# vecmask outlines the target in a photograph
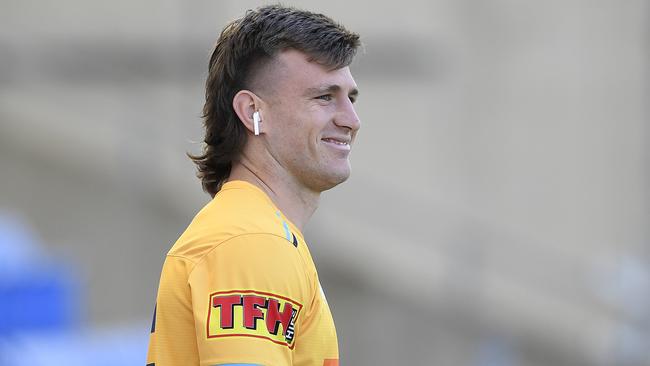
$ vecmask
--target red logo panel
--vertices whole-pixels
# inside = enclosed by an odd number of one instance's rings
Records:
[[[251,290],[233,290],[231,291],[215,292],[210,295],[207,323],[207,337],[212,338],[236,336],[247,336],[267,339],[275,343],[287,346],[293,350],[296,323],[302,309],[302,304],[286,297],[270,293]]]

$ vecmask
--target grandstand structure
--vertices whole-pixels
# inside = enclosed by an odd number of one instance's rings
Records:
[[[291,2],[297,6],[328,14],[361,35],[364,46],[351,68],[361,92],[357,107],[363,124],[352,152],[353,173],[349,182],[327,193],[306,232],[338,329],[342,363],[352,365],[417,364],[495,366],[650,365],[650,0],[530,1],[413,0],[397,2]],[[50,2],[6,1],[0,7],[0,207],[30,221],[49,252],[75,265],[84,289],[87,322],[98,328],[140,323],[145,337],[153,309],[163,256],[206,199],[186,153],[200,151],[203,87],[210,49],[224,23],[259,3],[250,1],[172,1]]]

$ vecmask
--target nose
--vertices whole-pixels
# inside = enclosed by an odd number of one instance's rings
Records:
[[[360,120],[356,112],[353,104],[350,100],[346,98],[344,103],[342,103],[335,119],[335,125],[348,128],[354,131],[360,130],[361,125]]]

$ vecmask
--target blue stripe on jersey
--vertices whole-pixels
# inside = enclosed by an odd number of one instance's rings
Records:
[[[287,223],[283,220],[282,221],[283,227],[285,231],[286,239],[291,242],[293,243],[292,236]],[[281,215],[279,211],[276,211],[276,215],[281,218]]]

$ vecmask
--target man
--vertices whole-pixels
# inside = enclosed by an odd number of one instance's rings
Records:
[[[338,366],[338,347],[334,324],[306,243],[301,232],[318,205],[320,194],[346,180],[350,174],[349,153],[360,123],[353,106],[358,90],[348,67],[359,45],[359,37],[322,15],[280,6],[266,6],[247,13],[227,26],[218,40],[210,61],[204,110],[206,132],[204,154],[191,157],[197,165],[204,189],[214,198],[197,215],[169,252],[162,270],[147,362],[150,366],[197,365]]]

